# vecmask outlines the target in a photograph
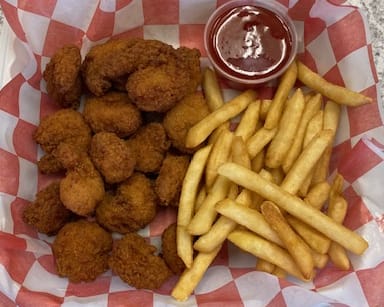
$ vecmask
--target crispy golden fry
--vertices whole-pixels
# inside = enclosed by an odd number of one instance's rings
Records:
[[[330,188],[330,196],[331,198],[334,194],[335,196],[342,193],[343,189],[344,178],[343,177],[340,173],[337,173],[334,178],[332,184]]]
[[[256,234],[261,236],[270,241],[283,247],[283,244],[281,240],[274,230],[270,226],[261,213],[254,209],[243,206],[237,202],[227,199],[226,199],[219,202],[216,206],[216,210],[221,214],[226,217],[231,219],[237,223],[247,228]]]
[[[289,224],[300,236],[308,245],[311,249],[318,253],[322,254],[326,254],[331,244],[331,240],[307,224],[301,221],[294,217],[287,215],[286,219]]]
[[[263,259],[281,268],[293,276],[305,281],[309,281],[302,274],[298,268],[295,262],[287,251],[283,248],[274,243],[268,241],[249,231],[237,229],[229,234],[228,239],[234,244],[243,250],[248,252],[252,254],[261,259]]]
[[[260,116],[259,116],[261,120],[265,121],[266,118],[270,107],[272,103],[272,100],[268,99],[262,99],[261,101]]]
[[[287,173],[298,156],[299,156],[303,146],[304,137],[307,126],[309,122],[316,113],[316,112],[320,110],[321,104],[321,95],[317,94],[309,99],[306,103],[304,111],[292,145],[288,151],[286,156],[282,164],[282,167],[285,173]]]
[[[247,90],[211,113],[195,125],[190,129],[187,135],[186,142],[186,147],[192,148],[200,144],[219,126],[235,116],[241,113],[250,103],[256,99],[256,92],[252,90]]]
[[[337,129],[339,124],[339,119],[341,110],[341,106],[331,101],[328,101],[325,106],[324,111],[323,129],[331,130],[333,132],[332,144],[336,134]],[[315,168],[314,173],[312,179],[312,184],[315,184],[324,181],[328,176],[329,165],[332,151],[332,145],[330,144]]]
[[[352,252],[360,255],[368,248],[368,242],[359,235],[351,230],[337,223],[323,213],[316,209],[306,205],[302,199],[285,191],[278,186],[264,179],[259,175],[241,166],[231,163],[224,163],[218,170],[219,174],[238,184],[259,194],[265,198],[275,203],[284,210],[303,221],[309,224],[316,229]]]
[[[249,138],[246,143],[247,145],[248,152],[252,160],[259,152],[261,152],[266,146],[266,145],[270,143],[271,141],[275,136],[277,132],[277,128],[274,128],[270,130],[263,127],[256,131],[254,135]]]
[[[320,269],[324,268],[327,264],[329,258],[327,254],[321,254],[316,252],[312,250],[312,256],[314,263],[314,264],[316,268]]]
[[[344,104],[350,106],[358,106],[373,102],[372,98],[368,97],[356,92],[350,90],[344,87],[333,84],[329,82],[299,61],[297,63],[297,78],[303,83],[310,88],[315,90],[320,93],[324,96],[340,104]]]
[[[199,185],[208,156],[211,150],[212,145],[208,145],[205,147],[200,149],[194,154],[184,178],[179,202],[177,222],[177,252],[179,256],[183,261],[187,267],[191,267],[193,258],[192,237],[186,230],[186,227],[190,222],[194,213],[194,206]]]
[[[216,74],[213,69],[207,68],[206,68],[203,73],[202,86],[207,103],[209,108],[211,112],[217,109],[222,106],[223,106],[224,102],[221,89],[220,88]]]
[[[220,216],[216,222],[212,226],[210,230],[205,234],[199,237],[199,239],[195,242],[193,248],[201,252],[210,252],[223,243],[227,237],[229,233],[235,229],[237,225],[235,221],[225,216]],[[251,204],[251,191],[244,189],[239,195],[236,199],[237,204],[242,206],[249,207]]]
[[[317,163],[328,146],[330,145],[333,138],[333,132],[330,130],[323,130],[316,136],[312,140],[305,148],[297,159],[294,163],[281,184],[281,188],[288,192],[292,194],[296,194],[302,186],[305,181],[307,177],[314,168]]]
[[[183,262],[188,269],[192,266],[193,258],[193,236],[189,234],[189,233],[186,228],[186,226],[177,225],[176,232],[176,237],[177,253],[180,258]]]
[[[230,124],[228,121],[222,124],[218,127],[209,135],[208,140],[208,144],[214,144],[217,140],[223,130],[229,131],[230,125]]]
[[[231,152],[232,156],[231,155],[232,159],[233,162],[244,166],[244,167],[251,168],[251,161],[249,156],[245,142],[244,142],[242,137],[238,136],[235,136],[232,143],[232,148]]]
[[[269,273],[272,273],[274,270],[276,266],[268,261],[265,260],[260,258],[261,259],[257,259],[257,261],[255,269],[258,271]]]
[[[237,127],[235,131],[235,136],[241,136],[243,139],[245,141],[254,134],[259,120],[259,118],[261,102],[260,100],[256,100],[248,105],[247,109],[244,111],[238,126]]]
[[[261,171],[261,170],[264,166],[264,164],[265,150],[261,150],[252,160],[251,158],[251,169],[257,173]]]
[[[183,301],[187,300],[202,278],[204,274],[217,255],[220,250],[221,246],[209,253],[199,253],[195,258],[191,267],[186,269],[182,274],[179,279],[172,291],[171,294],[177,301]]]
[[[220,134],[213,146],[208,158],[206,166],[204,176],[205,174],[205,179],[206,186],[209,190],[217,178],[217,169],[220,165],[228,160],[230,155],[232,144],[233,137],[233,133],[228,130],[223,129]]]
[[[279,278],[285,278],[287,275],[287,273],[281,268],[277,266],[275,266],[274,271],[273,269],[272,274]]]
[[[293,62],[283,75],[273,99],[272,104],[270,105],[268,113],[265,120],[264,127],[268,129],[272,129],[277,127],[285,105],[288,96],[296,81],[297,75],[297,66],[296,62]]]
[[[201,185],[200,189],[198,190],[195,203],[194,212],[195,214],[198,211],[201,205],[205,199],[207,195],[207,191],[206,190],[205,185]]]
[[[274,203],[269,201],[265,201],[261,207],[261,211],[263,215],[272,228],[278,235],[284,244],[285,247],[288,251],[297,264],[303,275],[306,279],[310,279],[313,273],[314,267],[313,259],[311,254],[311,250],[305,242],[295,232],[290,226],[287,221],[282,214],[280,210]]]
[[[311,187],[304,199],[305,203],[306,203],[319,210],[322,208],[327,199],[328,199],[331,187],[327,181],[326,181],[319,183]]]
[[[342,224],[346,215],[348,205],[345,199],[341,195],[337,194],[336,195],[337,191],[342,189],[342,181],[343,181],[341,176],[336,176],[332,186],[333,190],[330,196],[330,200],[328,208],[328,215],[337,222]],[[332,242],[328,252],[328,254],[332,262],[339,268],[347,271],[350,267],[350,262],[345,250],[341,245],[335,242]],[[341,187],[339,186],[341,182]]]
[[[204,200],[199,209],[195,214],[188,226],[188,232],[192,235],[200,235],[204,234],[209,231],[217,215],[215,208],[215,204],[219,201],[225,198],[228,192],[229,187],[231,183],[228,179],[222,176],[218,176],[216,180],[211,189]]]
[[[294,140],[302,115],[305,106],[304,97],[301,90],[297,89],[292,97],[287,100],[286,106],[282,114],[281,119],[279,123],[278,130],[276,134],[272,140],[267,150],[265,158],[265,165],[271,168],[275,168],[279,167],[282,163],[290,148]]]

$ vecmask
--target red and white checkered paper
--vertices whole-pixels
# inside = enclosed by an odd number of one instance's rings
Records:
[[[345,224],[363,236],[371,245],[362,256],[351,255],[352,270],[340,271],[331,265],[320,271],[312,283],[303,283],[291,278],[285,280],[263,273],[253,271],[255,259],[227,243],[189,300],[181,305],[168,296],[177,278],[170,279],[159,291],[136,290],[124,283],[109,271],[92,283],[74,284],[56,275],[50,245],[53,239],[37,232],[22,222],[21,213],[38,191],[53,178],[39,174],[35,163],[42,153],[32,139],[32,134],[42,117],[57,110],[45,91],[45,84],[41,79],[41,72],[56,49],[67,43],[78,44],[84,56],[90,47],[111,37],[128,37],[135,36],[161,40],[175,46],[198,47],[201,51],[203,65],[209,64],[203,46],[203,33],[204,25],[212,11],[226,0],[80,0],[21,1],[0,0],[5,17],[25,49],[15,49],[18,60],[28,63],[0,93],[0,306],[178,306],[306,306],[370,306],[384,306],[384,293],[381,286],[384,282],[384,194],[382,185],[384,181],[383,122],[380,116],[378,85],[367,24],[360,11],[353,7],[334,4],[325,0],[280,0],[295,21],[300,37],[300,59],[329,80],[366,94],[374,98],[374,103],[353,109],[343,109],[331,164],[332,174],[336,169],[346,178],[345,195],[349,203],[349,209]],[[163,210],[150,226],[141,231],[142,235],[150,237],[152,243],[158,245],[161,231],[176,218],[174,212]],[[269,96],[274,92],[272,87],[259,90],[261,96]],[[235,94],[229,89],[225,89],[226,97]]]

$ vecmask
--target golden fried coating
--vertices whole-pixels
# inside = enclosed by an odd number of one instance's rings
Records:
[[[134,170],[136,159],[132,150],[125,141],[117,136],[116,134],[107,132],[101,132],[94,135],[91,142],[90,151],[90,157],[95,166],[103,176],[105,181],[108,183],[118,183],[123,181],[131,176]]]
[[[60,199],[60,182],[53,182],[36,194],[36,199],[23,210],[23,221],[28,224],[36,228],[38,232],[46,234],[50,236],[55,234],[68,222],[74,217],[74,214],[63,205]]]
[[[176,234],[176,230],[177,226],[176,223],[172,223],[163,231],[162,236],[162,254],[163,258],[168,266],[174,274],[179,275],[184,271],[185,265],[181,258],[177,255]]]
[[[209,114],[209,109],[204,97],[200,92],[196,92],[187,96],[168,112],[166,114],[163,121],[163,124],[168,136],[172,143],[172,146],[185,153],[192,153],[198,148],[186,148],[185,143],[187,133],[191,127]]]
[[[57,272],[62,277],[67,277],[70,281],[75,283],[83,281],[87,282],[95,280],[101,274],[108,270],[108,264],[109,254],[112,249],[113,240],[111,234],[106,231],[96,223],[85,220],[79,220],[67,224],[59,231],[52,245],[52,249],[55,260]]]
[[[107,92],[111,87],[115,80],[127,75],[138,69],[151,65],[155,66],[167,63],[174,53],[173,47],[157,40],[146,40],[138,38],[132,38],[128,39],[113,39],[103,44],[92,47],[86,56],[82,66],[82,73],[85,83],[90,91],[97,96],[101,96]]]
[[[170,205],[173,206],[178,206],[178,203],[182,185],[184,178],[186,172],[189,165],[189,161],[190,159],[188,155],[176,155],[168,153],[163,161],[159,174],[155,181],[155,191],[160,201],[160,204],[166,206]]]
[[[170,144],[163,126],[161,123],[150,123],[139,128],[137,132],[127,140],[128,145],[132,148],[135,154],[136,158],[136,164],[135,169],[142,172],[147,173],[154,172],[158,172],[161,166],[163,160],[168,149]]]
[[[127,137],[132,134],[141,126],[142,122],[141,114],[137,107],[131,102],[126,93],[114,92],[110,92],[100,97],[91,96],[86,99],[83,113],[86,121],[92,129],[94,133],[105,131],[106,132],[112,132],[121,137]]]
[[[153,189],[151,181],[144,175],[140,173],[135,173],[129,178],[119,185],[115,196],[107,193],[102,202],[96,207],[96,218],[99,224],[111,231],[124,234],[129,232],[133,232],[143,228],[153,220],[156,214],[156,196]]]
[[[105,192],[103,179],[100,174],[96,169],[88,155],[78,151],[76,156],[76,150],[62,146],[60,148],[60,161],[67,169],[65,177],[61,180],[60,187],[60,198],[66,208],[81,216],[88,216],[93,214],[97,205],[104,197]]]
[[[43,78],[47,83],[47,93],[57,104],[65,108],[69,107],[76,109],[79,107],[82,88],[82,84],[80,72],[81,64],[81,57],[79,48],[74,45],[69,45],[58,49],[47,65],[43,74]]]
[[[138,70],[130,75],[127,82],[126,88],[129,96],[139,109],[143,111],[166,112],[171,108],[188,93],[190,80],[191,80],[189,71],[181,69],[181,71],[176,65],[170,64],[159,66],[151,66]]]
[[[112,251],[109,261],[109,265],[113,272],[117,274],[123,281],[138,289],[159,289],[165,281],[172,276],[172,273],[162,258],[155,254],[156,250],[155,246],[151,245],[141,236],[135,233],[128,233],[121,240],[117,241]]]
[[[52,174],[60,172],[64,170],[64,169],[63,165],[59,162],[53,154],[45,154],[37,163],[38,168],[41,173],[44,174]]]
[[[82,114],[72,109],[62,109],[42,119],[38,127],[33,136],[34,140],[39,144],[46,153],[52,153],[60,143],[66,143],[76,145],[74,146],[80,150],[87,151],[91,140],[91,130],[84,120]]]

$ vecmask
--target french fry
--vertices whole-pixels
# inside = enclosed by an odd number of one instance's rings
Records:
[[[330,197],[336,196],[342,193],[343,189],[344,178],[343,177],[340,173],[337,173],[334,178],[332,184],[330,188]]]
[[[260,152],[264,149],[267,144],[269,144],[276,134],[278,129],[277,128],[269,129],[263,127],[258,130],[248,139],[246,143],[248,151],[249,154],[251,159],[252,159]]]
[[[339,184],[340,186],[340,177],[336,177],[333,184],[334,190],[331,194],[330,200],[327,213],[334,220],[339,223],[343,223],[344,219],[346,215],[348,205],[345,199],[341,195],[337,194],[337,189],[340,189]],[[329,257],[334,264],[341,269],[346,270],[350,269],[350,262],[345,250],[341,245],[335,242],[332,242],[330,248],[328,252]]]
[[[273,269],[272,274],[279,278],[285,278],[287,275],[287,273],[281,268],[277,266],[275,266],[274,271]]]
[[[242,137],[236,135],[233,139],[231,151],[232,157],[231,155],[232,159],[233,162],[241,165],[248,168],[251,168],[251,161],[249,156],[248,153],[246,145]]]
[[[312,250],[312,256],[314,263],[315,267],[319,269],[320,269],[324,268],[327,264],[329,258],[327,254],[321,254],[316,252]]]
[[[192,127],[189,130],[186,139],[186,147],[193,148],[199,145],[218,127],[230,119],[241,113],[250,103],[256,99],[256,92],[252,90],[247,90],[241,94],[231,100],[208,115]]]
[[[184,270],[176,284],[171,292],[171,296],[175,298],[178,301],[184,301],[188,299],[191,294],[203,277],[209,266],[213,262],[220,250],[221,246],[209,253],[198,253],[193,262],[191,267]]]
[[[238,224],[243,226],[247,228],[253,232],[272,242],[281,246],[284,244],[276,233],[267,222],[262,214],[256,210],[243,206],[236,202],[228,199],[226,199],[219,202],[216,206],[216,210],[222,215],[234,221]]]
[[[312,184],[315,184],[324,181],[328,176],[329,165],[331,156],[332,148],[332,144],[339,124],[339,120],[341,108],[339,105],[331,101],[328,101],[325,106],[324,111],[323,129],[331,130],[333,133],[332,143],[330,144],[314,170],[314,173],[312,179]]]
[[[322,208],[327,199],[328,199],[331,188],[328,182],[324,181],[317,184],[311,187],[304,199],[305,203],[306,203],[315,208],[319,210]]]
[[[193,253],[194,255],[193,246],[193,236],[190,235],[186,228],[186,226],[183,226],[177,225],[176,232],[176,237],[177,253],[180,258],[184,263],[187,268],[191,267],[193,260]]]
[[[286,219],[289,224],[300,236],[308,245],[311,249],[318,253],[322,254],[326,254],[331,244],[331,240],[313,228],[294,217],[287,215]]]
[[[264,239],[257,235],[247,230],[236,229],[229,234],[228,240],[243,250],[248,252],[260,259],[263,259],[281,268],[291,275],[296,277],[304,281],[309,281],[302,274],[297,265],[290,255],[285,249],[274,243]]]
[[[343,87],[333,84],[329,82],[306,66],[302,62],[298,61],[297,64],[297,78],[304,84],[310,88],[315,90],[320,93],[324,96],[340,104],[344,104],[350,106],[358,106],[373,102],[372,98],[366,96]]]
[[[235,229],[237,225],[237,223],[231,219],[224,216],[220,216],[216,222],[212,226],[210,230],[205,234],[199,237],[194,244],[194,249],[203,252],[210,252],[223,243],[226,239],[229,233]],[[248,207],[251,205],[251,191],[244,189],[239,195],[236,200],[236,202],[239,206],[243,206]]]
[[[281,78],[280,82],[268,111],[265,121],[264,126],[267,129],[272,129],[277,127],[285,105],[288,96],[296,81],[297,75],[297,66],[295,60],[286,71]]]
[[[187,267],[191,267],[193,255],[192,242],[192,236],[185,231],[188,224],[189,224],[194,213],[194,206],[197,192],[199,185],[208,156],[211,150],[212,145],[208,145],[200,149],[194,154],[187,170],[184,178],[180,196],[177,221],[177,252],[179,256],[183,261]]]
[[[324,112],[325,111],[321,110],[316,113],[316,114],[310,121],[308,124],[304,138],[303,145],[304,149],[313,138],[315,136],[322,130],[323,130],[323,116]],[[301,188],[300,189],[300,195],[304,197],[307,193],[311,185],[312,181],[313,173],[312,173],[308,175],[308,176],[305,180]]]
[[[255,268],[258,271],[269,273],[272,273],[274,271],[275,267],[275,265],[263,259],[259,258],[257,261]]]
[[[320,110],[321,104],[321,95],[317,94],[309,99],[306,103],[304,111],[292,145],[289,149],[282,164],[282,167],[285,173],[287,173],[291,167],[294,162],[300,154],[302,147],[307,126],[309,122],[316,113],[316,112]]]
[[[255,133],[255,131],[259,118],[261,102],[260,100],[257,100],[251,103],[250,103],[243,113],[243,114],[239,123],[235,131],[235,136],[241,136],[245,142],[251,136]]]
[[[267,169],[270,173],[272,176],[273,180],[270,182],[273,182],[277,184],[278,185],[280,185],[283,181],[285,177],[285,174],[281,167],[277,168]]]
[[[281,208],[297,218],[309,224],[314,228],[353,253],[360,255],[367,249],[368,243],[361,236],[349,229],[337,223],[329,217],[316,209],[306,205],[302,199],[285,191],[280,187],[273,183],[269,182],[256,173],[248,169],[233,163],[226,163],[220,166],[218,170],[219,174],[240,185],[243,187],[253,191],[276,204]]]
[[[256,193],[252,192],[252,203],[250,207],[250,208],[260,211],[261,204],[262,204],[264,200],[265,199]],[[275,179],[273,175],[270,171],[267,171],[266,169],[262,169],[259,171],[259,175],[263,178],[269,181],[274,182]]]
[[[206,68],[203,73],[202,86],[207,104],[211,112],[219,108],[224,105],[224,102],[221,89],[216,75],[215,71],[209,68]]]
[[[195,152],[190,162],[189,166],[187,170],[184,178],[179,201],[178,214],[177,221],[178,225],[187,226],[190,222],[193,215],[195,201],[200,181],[202,177],[205,166],[212,147],[212,145],[208,145],[202,148]]]
[[[324,130],[317,134],[311,141],[304,149],[300,155],[294,163],[281,184],[281,188],[288,192],[292,194],[296,194],[302,186],[306,179],[314,168],[316,164],[319,160],[328,146],[330,145],[333,138],[333,132],[330,130]]]
[[[272,100],[270,99],[262,99],[261,102],[260,114],[259,118],[264,121],[265,121],[266,118],[270,107],[272,103]]]
[[[287,221],[282,214],[280,210],[273,202],[269,201],[265,201],[261,207],[261,211],[266,220],[270,225],[272,229],[276,232],[284,244],[289,253],[295,261],[301,271],[303,275],[306,279],[310,279],[313,274],[314,266],[313,257],[312,259],[311,250],[308,246],[295,232],[290,226]]]
[[[188,232],[192,235],[202,235],[209,231],[217,215],[217,211],[215,209],[215,204],[226,197],[231,183],[228,179],[222,176],[218,176],[199,209],[195,214],[191,220],[187,228]]]
[[[265,163],[267,167],[274,168],[279,167],[282,163],[286,155],[294,140],[296,133],[298,127],[304,110],[305,105],[304,101],[304,97],[301,90],[297,89],[291,98],[290,97],[286,103],[286,106],[282,115],[279,123],[278,130],[267,149],[265,159]]]
[[[210,189],[217,177],[217,168],[223,163],[227,161],[230,155],[232,144],[233,137],[233,133],[228,130],[223,129],[217,139],[213,146],[208,158],[206,165],[205,174],[205,183],[208,190]]]
[[[194,213],[196,213],[199,209],[201,205],[205,199],[207,195],[207,194],[206,190],[205,185],[201,185],[201,186],[197,193],[196,198],[194,210]]]
[[[216,143],[217,140],[223,130],[230,131],[230,124],[228,121],[222,124],[218,127],[209,135],[208,140],[208,144],[212,144]]]
[[[256,172],[258,173],[264,166],[264,164],[265,150],[261,150],[252,160],[251,158],[251,169]]]

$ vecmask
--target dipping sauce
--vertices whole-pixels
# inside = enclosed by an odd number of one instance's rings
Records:
[[[270,3],[275,1],[266,1],[261,5],[257,5],[262,1],[237,1],[241,4],[236,4],[236,1],[227,2],[227,8],[225,5],[214,13],[208,22],[205,33],[205,44],[209,58],[218,72],[223,76],[232,78],[232,81],[243,81],[247,84],[257,84],[270,80],[283,72],[293,60],[296,52],[296,40],[294,26],[292,22],[287,22],[288,17],[271,10],[277,5]],[[271,5],[272,9],[268,8]]]

